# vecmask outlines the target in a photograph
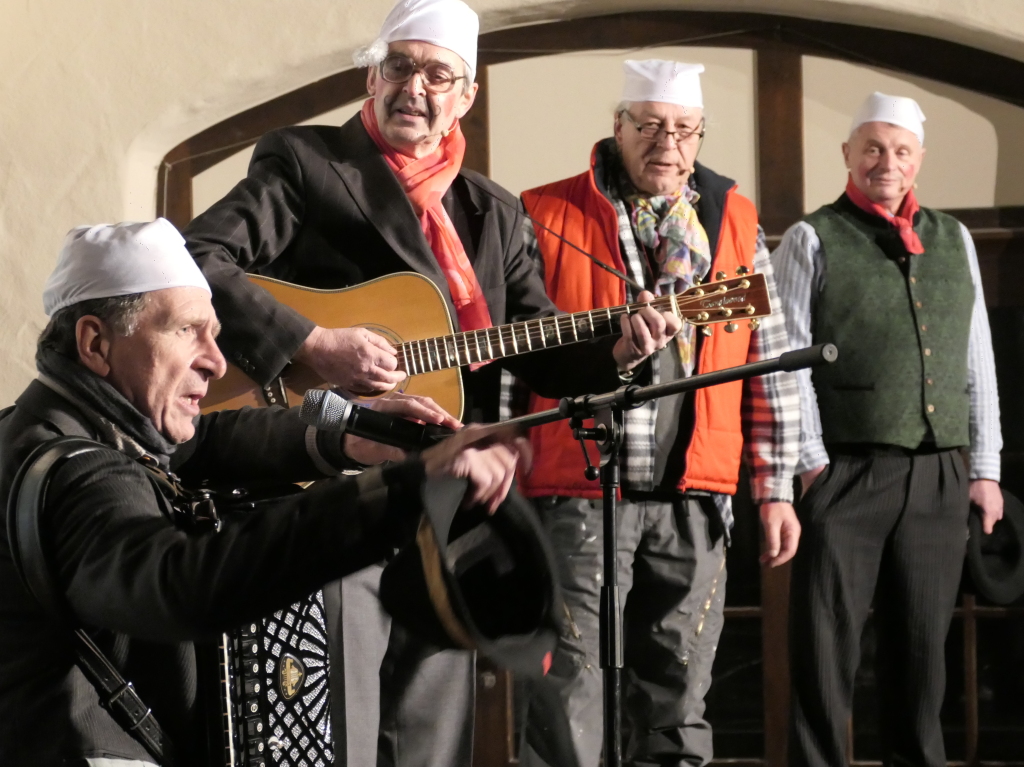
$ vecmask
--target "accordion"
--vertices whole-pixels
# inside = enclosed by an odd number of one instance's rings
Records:
[[[215,760],[228,767],[329,767],[334,761],[331,725],[328,643],[327,625],[322,592],[318,591],[310,597],[264,619],[253,621],[237,630],[224,635],[216,651],[220,682],[218,692],[221,725],[218,729],[223,758]]]

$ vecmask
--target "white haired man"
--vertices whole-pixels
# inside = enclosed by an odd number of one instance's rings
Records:
[[[986,533],[1002,515],[999,411],[990,335],[976,253],[967,228],[948,215],[918,205],[913,189],[924,158],[924,116],[915,100],[875,92],[860,107],[842,150],[849,176],[844,194],[791,227],[772,257],[792,344],[835,342],[840,352],[837,364],[798,374],[801,396],[801,447],[798,468],[804,493],[797,508],[804,533],[792,572],[790,644],[794,690],[790,764],[837,767],[847,764],[847,733],[863,628],[874,597],[879,711],[885,764],[946,765],[939,715],[945,688],[944,646],[963,565],[970,500],[980,508]],[[958,449],[970,446],[969,476]]]
[[[474,103],[478,19],[462,0],[401,0],[386,18],[378,40],[358,55],[358,63],[367,66],[367,99],[360,114],[341,127],[300,127],[271,132],[258,142],[245,180],[184,230],[189,247],[210,282],[224,330],[219,341],[229,359],[260,384],[271,383],[294,357],[307,363],[326,380],[356,392],[389,390],[403,379],[392,345],[364,328],[321,328],[279,303],[243,277],[246,270],[317,288],[340,288],[397,272],[414,271],[433,280],[461,331],[555,314],[522,238],[522,216],[516,199],[492,181],[461,166],[466,142],[458,123]],[[325,593],[325,599],[340,600],[341,629],[331,673],[344,667],[344,681],[336,680],[335,733],[343,733],[349,764],[374,764],[378,758],[389,764],[445,767],[470,763],[475,676],[472,652],[432,648],[393,624],[380,605],[377,590],[382,567],[372,567]],[[631,319],[637,335],[513,357],[475,370],[462,369],[468,421],[497,421],[500,367],[507,367],[551,397],[615,389],[618,370],[629,370],[670,339],[679,326],[678,318],[649,309]]]
[[[343,470],[396,457],[385,447],[305,426],[294,409],[247,409],[200,416],[199,404],[210,381],[223,375],[227,365],[215,341],[219,328],[207,283],[172,224],[160,221],[76,228],[68,236],[43,297],[50,320],[36,347],[39,376],[0,417],[0,514],[15,513],[18,524],[0,524],[0,749],[5,767],[206,764],[196,691],[197,663],[192,640],[208,639],[288,605],[329,581],[365,567],[410,538],[422,507],[420,488],[426,476],[467,476],[478,500],[491,504],[503,497],[515,473],[515,447],[472,445],[473,428],[415,457],[353,477],[337,477]],[[221,506],[220,526],[190,533],[175,524],[182,500],[201,487],[262,488],[317,480],[315,489],[264,500],[245,514]],[[26,529],[12,487],[23,501],[30,481],[16,484],[30,458],[62,436],[88,439],[93,445],[54,465],[35,523],[39,543],[33,550],[10,542],[7,531]],[[122,686],[107,701],[76,661],[74,633],[80,627],[145,700],[136,728],[119,719],[117,701],[131,700],[133,693]],[[394,412],[415,415],[400,402]]]
[[[774,566],[791,559],[800,539],[789,479],[796,459],[798,414],[794,379],[787,373],[658,400],[626,413],[626,438],[622,456],[622,500],[618,508],[619,584],[623,601],[626,678],[624,697],[631,736],[625,757],[630,764],[707,763],[712,757],[711,729],[702,713],[723,618],[726,543],[732,526],[731,496],[735,493],[744,448],[767,541],[763,561]],[[586,247],[595,256],[657,293],[677,292],[723,273],[763,272],[774,294],[771,267],[754,205],[736,191],[736,183],[695,162],[705,129],[699,65],[652,60],[625,62],[623,102],[615,113],[614,136],[595,145],[590,169],[584,174],[522,193],[526,209],[538,225],[527,234],[536,241],[549,294],[561,310],[578,311],[621,304],[637,298],[623,281],[597,268],[561,239]],[[521,479],[521,490],[536,500],[562,559],[567,621],[549,676],[560,684],[581,766],[598,765],[603,732],[598,613],[602,571],[601,488],[584,478],[582,453],[562,425],[532,429],[531,438],[538,459],[532,474]],[[782,320],[778,315],[767,318],[756,332],[746,323],[697,330],[690,325],[632,379],[656,382],[772,357],[789,349]],[[554,404],[532,394],[528,409],[539,410]],[[539,763],[539,756],[526,750],[523,764]]]

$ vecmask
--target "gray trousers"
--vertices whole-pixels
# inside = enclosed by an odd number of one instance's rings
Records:
[[[472,760],[473,719],[475,699],[475,657],[472,652],[440,649],[421,642],[392,621],[379,602],[379,584],[383,567],[376,564],[325,588],[324,592],[331,633],[332,680],[332,726],[334,733],[336,764],[348,767],[470,767]]]
[[[794,767],[841,767],[846,764],[847,733],[863,629],[874,599],[877,634],[876,672],[884,764],[943,767],[947,764],[939,717],[945,690],[945,642],[953,612],[965,553],[969,505],[967,472],[957,451],[910,455],[896,449],[841,454],[830,449],[831,462],[797,505],[803,533],[793,562],[790,611],[790,644],[793,697],[789,760]]]
[[[618,583],[624,611],[624,721],[631,734],[624,755],[628,764],[705,765],[712,757],[711,727],[703,717],[714,657],[722,627],[726,576],[723,540],[712,541],[707,514],[698,500],[680,499],[674,503],[621,501],[618,506]],[[602,672],[599,663],[599,596],[602,583],[602,502],[579,499],[545,499],[538,505],[559,558],[567,616],[548,678],[559,687],[571,727],[580,767],[597,767],[603,743]],[[544,764],[525,743],[519,758],[523,767]]]

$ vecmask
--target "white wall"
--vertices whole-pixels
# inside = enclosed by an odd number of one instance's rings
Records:
[[[388,0],[134,0],[8,0],[0,12],[0,266],[0,346],[6,353],[0,372],[0,404],[10,403],[33,375],[33,343],[44,322],[39,296],[66,230],[77,224],[153,216],[157,162],[175,144],[228,116],[348,67],[352,50],[372,39],[392,3]],[[469,0],[481,14],[483,31],[519,24],[628,10],[668,8],[775,12],[922,32],[1024,59],[1024,4],[1018,0],[747,0]]]

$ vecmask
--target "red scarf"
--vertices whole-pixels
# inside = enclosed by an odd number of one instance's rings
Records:
[[[913,227],[913,218],[920,208],[912,189],[906,194],[896,215],[870,200],[856,187],[850,176],[845,192],[848,198],[860,209],[870,214],[878,216],[886,220],[898,229],[899,235],[908,253],[913,255],[925,253],[923,245]]]
[[[461,330],[466,331],[492,327],[492,322],[483,292],[456,231],[442,204],[441,200],[460,170],[465,151],[466,142],[458,122],[440,142],[435,151],[419,159],[409,157],[400,153],[386,142],[379,129],[372,98],[365,101],[361,111],[362,123],[399,181],[420,221],[423,232],[445,276],[457,314]],[[479,364],[471,366],[474,370]]]

